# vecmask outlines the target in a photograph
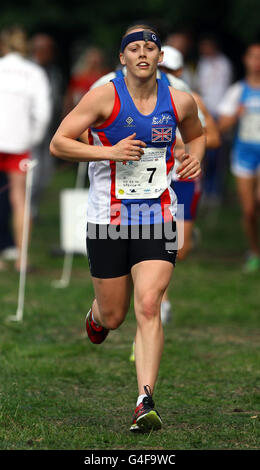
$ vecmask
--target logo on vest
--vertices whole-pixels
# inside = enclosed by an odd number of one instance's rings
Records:
[[[126,120],[126,124],[127,123],[124,127],[135,127],[134,121],[132,117],[129,116]]]
[[[158,117],[154,116],[152,121],[152,125],[164,124],[168,124],[168,122],[172,120],[172,116],[171,116],[168,114],[162,114],[162,115]]]
[[[159,143],[164,142],[168,143],[172,141],[172,128],[170,127],[162,128],[164,127],[161,127],[157,128],[152,128],[152,134],[151,138],[152,142],[157,142]]]

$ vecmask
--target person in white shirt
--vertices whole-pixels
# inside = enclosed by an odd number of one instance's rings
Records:
[[[221,51],[216,38],[212,35],[206,35],[199,41],[199,51],[200,57],[197,65],[196,78],[196,88],[203,100],[208,110],[215,120],[217,119],[217,108],[220,101],[224,95],[227,89],[232,84],[232,65],[230,61]],[[225,162],[227,156],[226,145],[223,141],[221,148],[207,150],[204,161],[203,194],[204,205],[209,208],[220,204],[223,199],[225,180],[225,174],[226,166]]]
[[[196,80],[197,90],[201,96],[208,110],[212,116],[217,117],[217,111],[218,105],[225,93],[227,89],[232,83],[232,66],[230,60],[220,51],[216,40],[212,37],[204,37],[199,44],[199,50],[200,56],[197,67],[197,76]]]
[[[16,261],[16,269],[20,270],[20,257],[22,241],[25,194],[26,168],[31,149],[42,140],[49,121],[51,108],[49,83],[44,71],[37,65],[26,59],[27,47],[26,34],[19,28],[11,28],[1,32],[1,51],[3,56],[0,60],[0,169],[8,174],[10,200],[12,211],[14,236],[19,255]]]

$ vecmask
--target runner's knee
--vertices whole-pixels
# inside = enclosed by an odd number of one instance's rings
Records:
[[[113,309],[114,308],[110,308],[102,310],[100,312],[102,319],[102,323],[105,328],[112,330],[116,329],[123,323],[125,316],[127,312],[125,309],[121,309],[117,308]]]
[[[247,206],[249,207],[244,207],[243,212],[243,216],[246,221],[250,221],[255,219],[256,215],[256,208],[253,206]]]
[[[141,297],[137,303],[136,313],[137,311],[137,317],[141,319],[145,318],[146,320],[150,320],[157,316],[159,311],[160,311],[160,303],[158,298],[151,292],[147,292]]]

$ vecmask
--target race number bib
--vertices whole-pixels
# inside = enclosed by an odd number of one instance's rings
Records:
[[[166,147],[164,148],[145,148],[144,153],[139,161],[133,161],[116,162],[116,198],[121,199],[146,199],[157,198],[166,190],[168,185],[167,180],[166,155]]]
[[[239,128],[239,137],[242,141],[250,143],[251,142],[255,142],[260,143],[260,113],[255,113],[251,112],[253,113],[249,113],[242,117]]]

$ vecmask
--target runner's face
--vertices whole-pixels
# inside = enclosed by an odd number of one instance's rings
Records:
[[[246,54],[245,59],[245,65],[248,73],[260,73],[260,45],[253,45],[255,46],[251,46]]]
[[[129,43],[126,47],[123,53],[120,53],[120,60],[122,65],[126,65],[128,70],[136,76],[141,78],[145,78],[149,77],[155,73],[157,69],[157,65],[163,60],[163,52],[159,51],[157,45],[151,41],[146,42],[141,40]],[[143,31],[139,29],[131,32]]]

